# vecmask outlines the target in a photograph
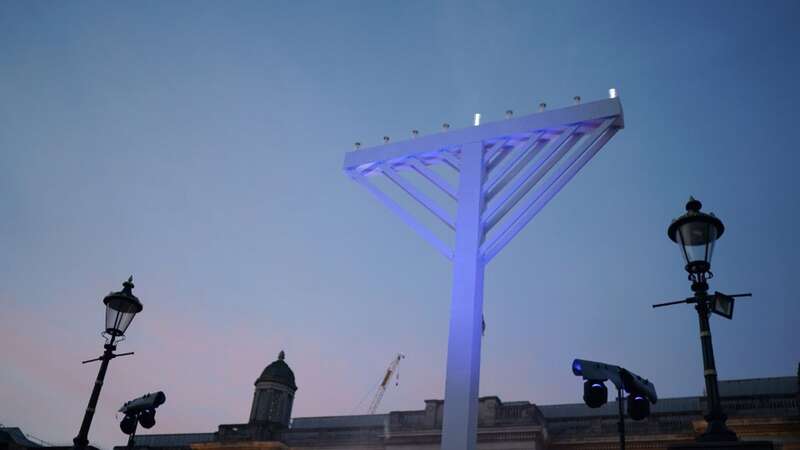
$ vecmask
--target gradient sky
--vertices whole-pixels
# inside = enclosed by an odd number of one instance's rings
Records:
[[[477,111],[488,121],[501,119],[506,108],[527,115],[543,100],[553,108],[569,105],[574,94],[588,101],[605,98],[610,87],[619,89],[627,125],[487,269],[481,394],[545,404],[580,402],[580,381],[569,372],[573,357],[618,363],[654,380],[661,397],[699,395],[703,385],[696,313],[687,305],[654,311],[649,305],[690,294],[678,250],[666,237],[666,227],[692,193],[728,226],[716,249],[712,290],[755,293],[753,299],[737,302],[735,320],[712,319],[717,365],[721,379],[793,375],[800,359],[796,254],[800,248],[797,127],[800,71],[800,2],[355,2],[351,1],[171,2],[49,2],[4,0],[0,8],[0,421],[54,443],[68,444],[77,431],[98,365],[79,363],[102,352],[103,297],[132,273],[144,307],[119,349],[137,354],[112,361],[89,440],[103,448],[125,443],[114,412],[126,400],[160,388],[168,394],[152,432],[210,432],[221,424],[247,421],[255,377],[284,348],[298,379],[294,416],[349,414],[379,378],[395,352],[404,352],[399,386],[389,388],[379,411],[423,408],[423,399],[443,397],[450,284],[449,264],[387,209],[340,172],[343,155],[356,140],[374,146],[385,135],[404,139],[412,128],[432,134],[444,120],[463,128]]]

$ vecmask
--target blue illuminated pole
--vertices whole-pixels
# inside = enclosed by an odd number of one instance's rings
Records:
[[[453,264],[453,283],[450,316],[441,450],[474,450],[477,443],[478,396],[480,369],[484,268],[624,125],[621,104],[615,93],[608,99],[491,123],[476,126],[422,137],[415,132],[414,139],[390,144],[388,136],[382,145],[346,153],[343,169],[345,173],[380,200]],[[426,225],[371,180],[380,177],[395,185],[454,234],[454,244],[452,248]],[[443,198],[456,202],[455,217],[415,184],[413,178],[441,191]],[[432,166],[457,172],[458,186],[453,186]]]
[[[484,164],[483,147],[480,143],[471,143],[464,146],[462,151],[456,223],[455,248],[453,263],[453,280],[445,387],[445,406],[443,420],[442,449],[473,449],[476,442],[480,369],[483,298],[484,263],[480,250],[483,234],[481,215],[484,206],[483,195]]]

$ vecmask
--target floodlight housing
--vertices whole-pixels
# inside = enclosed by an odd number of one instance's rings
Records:
[[[120,423],[120,428],[123,433],[129,435],[135,433],[137,422],[136,416],[126,415]]]
[[[621,367],[608,364],[589,360],[575,359],[573,362],[572,367],[573,373],[577,376],[581,376],[586,380],[599,380],[603,381],[610,380],[618,388],[622,387],[622,380],[620,376]]]
[[[602,380],[586,380],[584,383],[584,388],[583,401],[591,408],[597,408],[607,403],[608,391],[606,386]]]
[[[734,309],[734,305],[735,297],[723,294],[717,291],[714,295],[712,304],[711,305],[711,312],[719,315],[723,317],[728,319],[732,319]]]
[[[156,410],[147,410],[140,413],[138,417],[139,424],[143,426],[144,428],[148,429],[152,428],[155,424],[155,416]]]
[[[632,419],[638,421],[643,420],[650,415],[650,401],[642,395],[638,394],[631,394],[626,398],[628,416]]]
[[[125,403],[118,411],[124,413],[126,417],[120,422],[120,427],[124,434],[132,435],[136,433],[137,423],[148,430],[155,425],[155,419],[156,409],[165,402],[167,396],[161,391],[153,393],[149,393]]]
[[[658,399],[654,385],[650,381],[631,372],[626,369],[622,368],[620,372],[620,376],[622,379],[625,391],[633,395],[640,395],[644,397],[652,403],[656,403]]]
[[[584,400],[589,407],[596,408],[606,403],[607,399],[607,389],[604,382],[608,380],[612,382],[618,390],[624,390],[638,403],[637,396],[650,403],[656,403],[658,399],[654,385],[648,380],[624,368],[614,365],[589,360],[575,359],[572,364],[572,370],[575,375],[583,377],[585,381],[584,386]],[[641,415],[644,410],[641,405],[634,405],[634,414]]]
[[[149,393],[133,400],[126,402],[119,410],[119,412],[129,415],[135,415],[144,411],[150,410],[154,410],[165,402],[166,397],[162,390],[154,393]]]

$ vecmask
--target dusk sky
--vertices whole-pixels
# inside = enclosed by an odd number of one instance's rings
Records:
[[[573,357],[617,363],[653,380],[660,397],[701,395],[704,387],[696,311],[688,304],[654,310],[651,304],[691,295],[678,248],[666,237],[666,228],[692,194],[724,221],[727,230],[715,249],[711,290],[754,295],[736,303],[734,320],[711,319],[720,379],[795,375],[800,357],[800,288],[797,277],[800,150],[797,137],[800,67],[800,1],[605,2],[423,1],[48,2],[0,0],[0,422],[56,444],[68,445],[78,430],[99,365],[79,363],[102,353],[105,296],[132,274],[143,306],[118,350],[136,355],[112,360],[89,439],[103,450],[126,442],[114,414],[124,401],[158,389],[168,396],[150,433],[214,432],[219,424],[247,422],[255,379],[282,349],[298,380],[293,417],[364,413],[368,402],[355,406],[377,383],[394,354],[403,351],[399,386],[391,385],[378,411],[422,409],[424,399],[443,398],[451,282],[450,263],[341,171],[343,156],[357,140],[366,146],[409,138],[411,129],[434,134],[444,121],[456,128],[469,126],[476,111],[487,121],[501,120],[506,109],[530,115],[542,100],[552,109],[570,105],[575,94],[588,101],[606,98],[612,86],[620,95],[627,125],[486,269],[485,318],[480,395],[545,404],[581,402],[581,381],[569,371]]]

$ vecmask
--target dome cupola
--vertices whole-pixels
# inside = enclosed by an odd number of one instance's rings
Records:
[[[267,366],[262,372],[259,378],[254,382],[257,385],[262,382],[267,382],[280,383],[296,391],[295,377],[293,372],[285,361],[285,353],[282,349],[278,355],[278,359]]]
[[[268,365],[255,382],[255,390],[250,417],[250,423],[258,423],[267,425],[271,428],[275,427],[279,429],[288,427],[290,420],[294,396],[297,389],[294,373],[285,361],[285,351],[280,351],[278,359]]]

